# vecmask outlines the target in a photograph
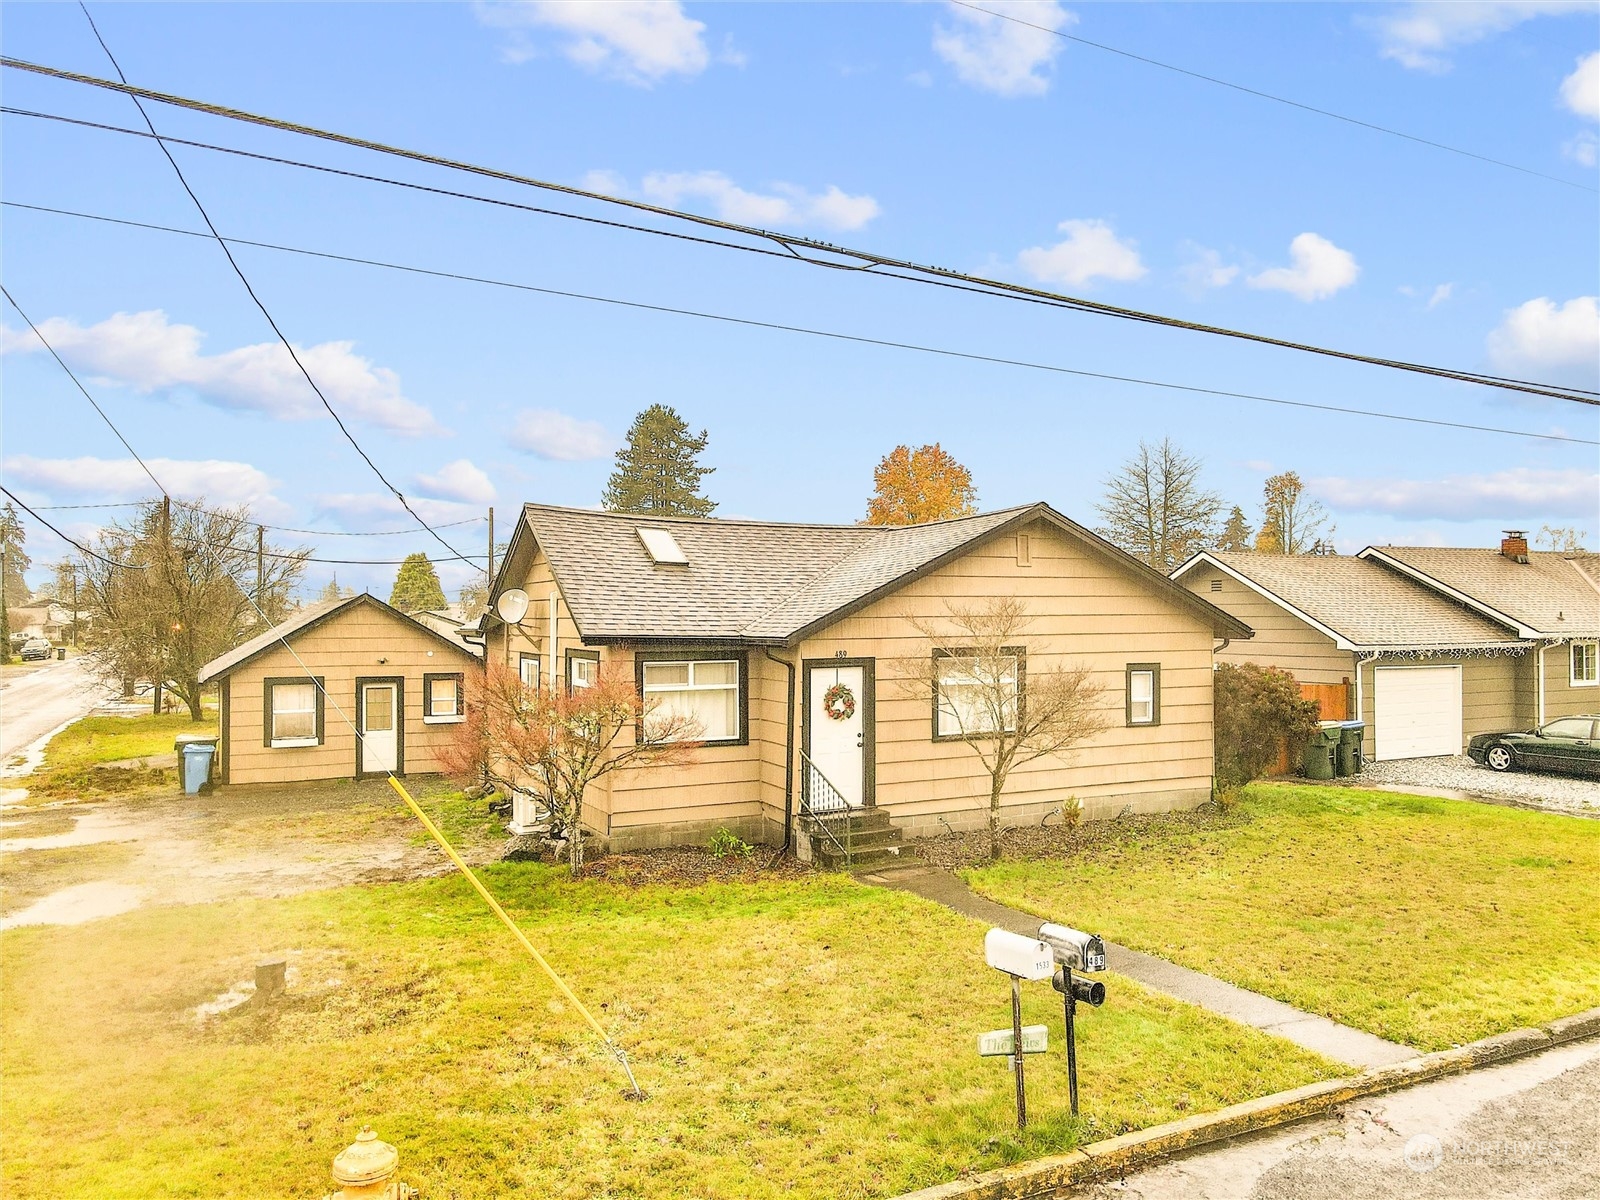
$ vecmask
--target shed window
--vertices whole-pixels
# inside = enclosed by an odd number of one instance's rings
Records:
[[[1128,664],[1126,671],[1126,724],[1131,725],[1158,725],[1160,721],[1160,664]]]
[[[646,661],[643,666],[642,693],[647,703],[652,705],[651,717],[656,720],[680,715],[695,721],[700,731],[693,740],[711,742],[737,740],[741,737],[739,660]]]
[[[934,655],[936,680],[934,701],[935,711],[934,738],[962,738],[1015,730],[1021,701],[1024,653],[1021,647],[1007,647],[998,655],[978,655],[956,651],[935,650]]]
[[[425,674],[423,691],[424,723],[452,723],[462,721],[464,712],[463,689],[464,676],[459,673]]]
[[[1575,642],[1570,646],[1571,658],[1570,682],[1572,686],[1595,686],[1600,683],[1600,670],[1597,670],[1597,649],[1600,643],[1592,642]]]
[[[316,682],[303,679],[289,680],[269,680],[265,681],[264,710],[265,741],[271,748],[287,748],[315,746],[321,744],[323,725],[322,714],[323,710],[321,690]]]

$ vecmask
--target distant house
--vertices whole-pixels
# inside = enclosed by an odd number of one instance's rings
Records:
[[[463,716],[467,674],[481,669],[481,659],[461,639],[440,633],[368,594],[316,603],[203,667],[201,683],[217,682],[220,695],[219,779],[224,784],[281,783],[306,780],[439,772],[439,751]]]
[[[1282,555],[1211,551],[1200,553],[1173,572],[1174,579],[1251,625],[1257,637],[1218,653],[1222,661],[1251,661],[1285,668],[1310,689],[1344,685],[1348,711],[1324,716],[1359,716],[1367,723],[1365,754],[1375,760],[1460,754],[1473,734],[1533,726],[1559,716],[1600,709],[1595,649],[1600,633],[1600,588],[1572,555],[1529,551],[1524,539],[1509,535],[1500,549],[1368,548],[1355,557]]]
[[[906,527],[838,526],[659,518],[537,505],[525,506],[493,585],[484,629],[487,661],[505,663],[538,688],[582,688],[608,668],[628,672],[648,699],[695,713],[706,729],[693,766],[643,768],[611,776],[590,791],[586,812],[614,849],[702,840],[723,826],[754,842],[778,843],[824,787],[854,807],[874,809],[911,835],[977,825],[987,818],[987,775],[949,725],[961,656],[927,645],[912,620],[946,615],[946,602],[980,605],[990,596],[1026,596],[1037,619],[1018,651],[1018,686],[1025,705],[1027,672],[1043,665],[1086,663],[1104,687],[1113,727],[1063,760],[1041,760],[1012,775],[1004,809],[1007,823],[1038,822],[1069,797],[1079,797],[1089,817],[1196,805],[1210,796],[1212,776],[1212,649],[1219,638],[1249,638],[1248,627],[1041,503],[977,516]],[[896,682],[896,658],[915,654],[950,660],[951,693],[910,693]],[[512,588],[527,593],[527,615],[510,625],[496,616],[496,600]]]

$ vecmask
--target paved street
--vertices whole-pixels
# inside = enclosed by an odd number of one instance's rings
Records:
[[[104,697],[106,688],[94,681],[77,659],[63,662],[52,661],[31,672],[0,674],[0,771],[11,764],[13,759],[36,741],[68,721],[86,714]]]
[[[1120,1181],[1100,1184],[1077,1193],[1084,1200],[1345,1200],[1349,1197],[1439,1200],[1574,1200],[1600,1195],[1600,1039],[1591,1039],[1509,1064],[1351,1103],[1334,1115],[1178,1159]]]

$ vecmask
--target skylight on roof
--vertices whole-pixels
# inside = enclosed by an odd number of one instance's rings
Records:
[[[687,565],[689,560],[671,533],[663,529],[639,528],[636,531],[647,552],[657,565]]]

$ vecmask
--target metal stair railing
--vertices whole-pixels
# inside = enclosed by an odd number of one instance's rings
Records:
[[[862,806],[853,806],[804,751],[799,751],[803,767],[801,797],[801,814],[810,819],[814,828],[822,833],[844,857],[845,867],[853,866],[853,830],[856,812],[862,811]],[[841,823],[844,835],[842,840],[832,827],[832,823]]]

